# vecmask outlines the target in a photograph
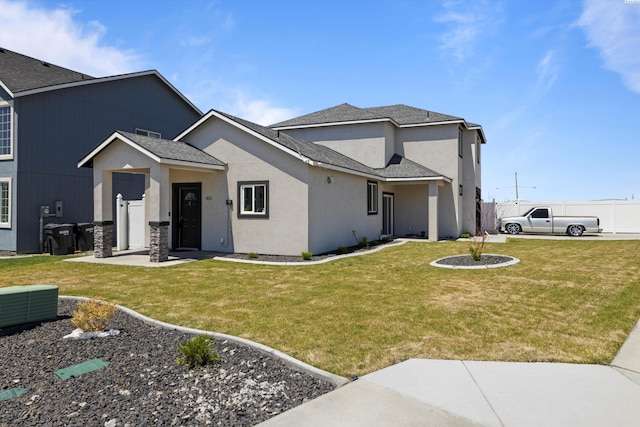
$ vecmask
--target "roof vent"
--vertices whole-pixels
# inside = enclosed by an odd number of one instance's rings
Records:
[[[42,61],[42,65],[46,67],[49,67],[50,65],[50,64],[44,61]]]

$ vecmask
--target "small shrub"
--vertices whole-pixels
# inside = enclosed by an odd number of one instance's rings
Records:
[[[377,240],[373,240],[370,242],[370,246],[375,246],[379,245],[379,241]]]
[[[77,302],[77,308],[73,313],[71,321],[75,327],[80,329],[84,332],[93,332],[102,331],[106,329],[109,321],[118,309],[114,303],[104,301],[101,297],[95,297],[87,301]]]
[[[305,260],[311,260],[313,255],[311,252],[302,252],[301,255],[302,259]]]
[[[259,258],[259,254],[258,254],[254,252],[250,252],[249,254],[248,252],[248,257],[251,259],[257,259]]]
[[[358,245],[360,248],[367,248],[369,245],[368,238],[365,236],[363,236],[359,242]]]
[[[387,236],[385,236],[381,238],[381,242],[383,243],[387,243],[391,241],[391,239]]]
[[[472,259],[475,261],[480,261],[481,259],[481,254],[482,250],[481,249],[477,247],[471,246],[469,249],[470,254]]]
[[[348,252],[348,248],[344,246],[341,246],[337,248],[337,253],[340,254],[347,254]]]
[[[176,360],[176,364],[185,366],[188,369],[209,364],[213,364],[220,361],[220,356],[210,345],[211,337],[204,335],[200,335],[176,345],[176,350],[182,354]]]
[[[480,261],[482,254],[484,250],[485,244],[488,234],[479,230],[478,236],[474,236],[469,247],[469,251],[471,256],[474,261]]]

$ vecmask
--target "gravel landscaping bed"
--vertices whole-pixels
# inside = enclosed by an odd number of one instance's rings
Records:
[[[25,394],[0,401],[0,426],[30,426],[37,425],[70,426],[193,426],[197,425],[244,426],[254,425],[334,389],[334,385],[287,366],[280,360],[255,349],[226,341],[214,340],[214,347],[222,359],[218,364],[189,371],[175,363],[176,355],[175,346],[194,335],[147,324],[119,310],[110,323],[110,327],[120,330],[120,335],[84,340],[62,339],[75,328],[69,320],[77,302],[60,299],[58,308],[59,320],[40,324],[29,329],[5,328],[0,331],[0,393],[12,389],[26,389]],[[107,367],[64,381],[53,374],[56,370],[97,358],[109,363]]]
[[[516,259],[510,256],[488,254],[483,254],[477,262],[469,255],[450,256],[436,260],[433,264],[444,266],[463,267],[477,267],[507,264],[514,261]]]
[[[315,255],[312,255],[311,259],[305,260],[300,256],[277,255],[261,254],[256,254],[258,257],[250,257],[249,254],[243,253],[222,253],[217,256],[219,258],[224,258],[244,260],[258,262],[294,263],[305,263],[322,260],[340,255],[352,254],[356,253],[363,254],[382,245],[392,244],[395,241],[392,239],[388,239],[390,240],[377,242],[366,247],[362,247],[358,245],[343,248],[344,252],[335,251],[327,253]]]

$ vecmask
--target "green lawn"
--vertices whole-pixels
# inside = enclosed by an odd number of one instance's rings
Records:
[[[487,244],[485,252],[516,256],[522,262],[506,268],[478,270],[453,270],[430,267],[429,263],[439,257],[468,253],[468,242],[408,243],[363,256],[347,258],[316,266],[265,266],[207,260],[164,268],[125,267],[63,262],[61,257],[41,256],[0,260],[0,286],[46,283],[60,285],[60,295],[100,296],[165,322],[240,336],[271,346],[315,366],[342,375],[362,375],[412,357],[448,359],[609,363],[640,316],[640,241],[547,240],[511,239],[505,244]]]

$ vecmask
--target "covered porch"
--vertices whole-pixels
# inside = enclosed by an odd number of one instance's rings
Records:
[[[112,257],[114,243],[112,185],[114,172],[121,172],[145,174],[145,240],[149,247],[148,257],[151,262],[163,262],[169,259],[170,228],[174,219],[171,215],[174,207],[172,185],[182,177],[200,177],[216,174],[226,170],[225,164],[206,153],[182,142],[165,140],[123,132],[115,132],[78,163],[78,167],[92,167],[94,187],[94,257],[99,258]],[[201,213],[201,197],[193,193],[185,193],[190,205],[196,206],[199,214]]]
[[[457,227],[450,214],[452,210],[451,183],[446,179],[424,179],[420,180],[387,180],[382,187],[382,234],[392,234],[398,237],[410,237],[425,238],[431,241],[437,241],[444,237],[449,237],[451,229]]]

